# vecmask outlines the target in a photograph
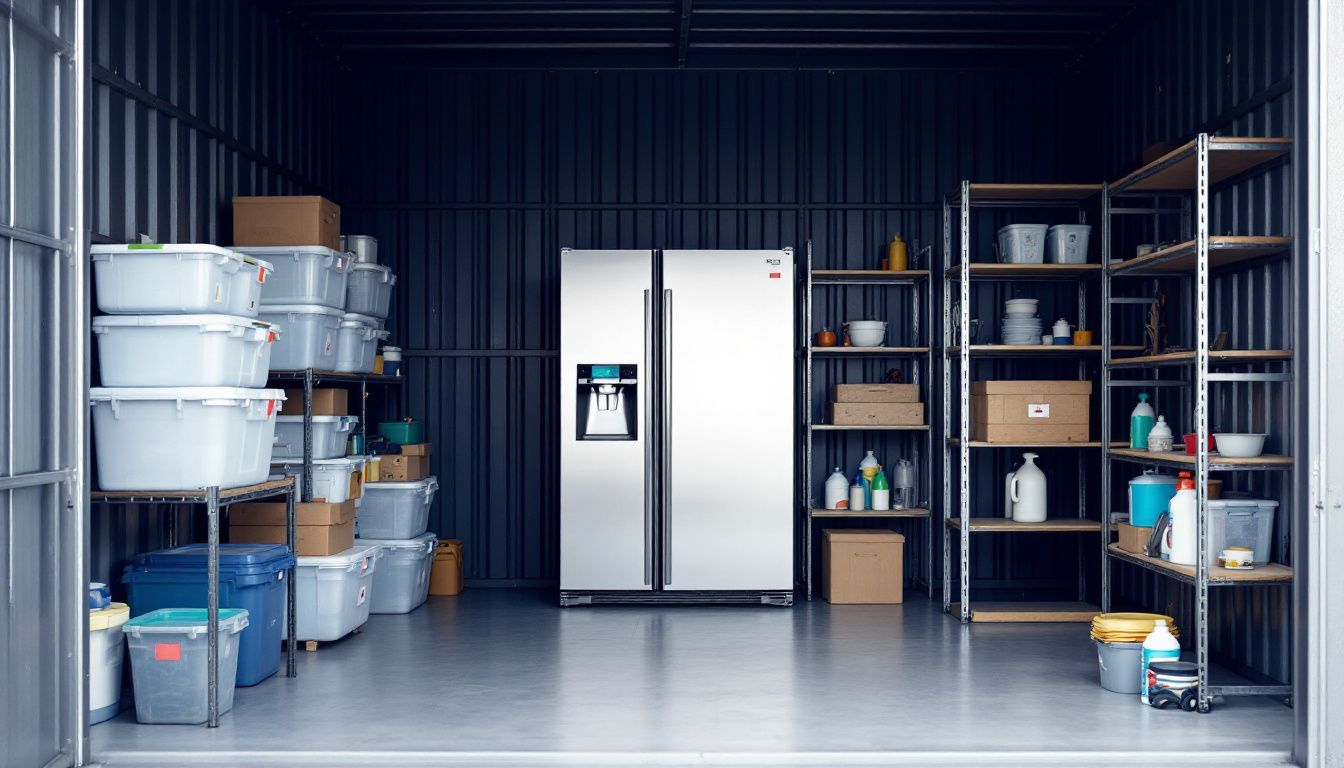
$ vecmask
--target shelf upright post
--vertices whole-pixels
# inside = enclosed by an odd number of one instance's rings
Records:
[[[1100,313],[1101,364],[1100,411],[1101,427],[1100,432],[1101,448],[1100,486],[1101,490],[1100,608],[1102,612],[1110,612],[1110,566],[1108,552],[1110,537],[1112,495],[1110,449],[1112,424],[1110,380],[1112,347],[1111,330],[1111,276],[1110,271],[1111,223],[1109,183],[1103,183],[1101,200],[1100,235],[1101,282]]]
[[[367,378],[361,375],[360,382],[360,424],[361,450],[367,452],[367,399],[368,395],[367,386]]]
[[[287,595],[286,614],[286,649],[287,653],[286,676],[290,678],[296,677],[296,648],[297,644],[296,613],[296,566],[292,564],[288,570],[286,590]],[[285,495],[286,510],[287,542],[291,554],[296,557],[296,510],[293,478],[289,478],[289,486]]]
[[[314,373],[312,367],[304,370],[303,401],[303,458],[302,475],[303,479],[302,500],[306,502],[311,502],[313,498],[312,466],[313,456],[313,428],[312,421],[314,378]]]
[[[945,613],[951,610],[951,568],[950,541],[947,524],[951,494],[951,450],[947,440],[951,427],[951,401],[950,368],[945,355],[940,364],[942,379],[942,428],[940,436],[944,455],[942,465],[943,489],[939,519],[935,520],[931,514],[931,525],[938,524],[942,543],[943,567],[943,609]],[[948,199],[943,197],[943,242],[942,257],[939,269],[942,273],[943,297],[942,349],[946,350],[952,346],[951,313],[951,284],[946,272],[951,256],[952,241],[951,210]]]
[[[813,573],[812,556],[814,523],[811,514],[813,432],[812,427],[812,352],[810,341],[813,326],[812,321],[812,243],[809,238],[806,245],[806,275],[804,279],[804,309],[805,321],[803,335],[804,365],[804,406],[805,456],[801,497],[803,501],[803,517],[805,521],[805,554],[804,558],[806,593],[809,602],[813,595]]]
[[[932,419],[928,417],[929,429],[925,432],[926,450],[926,460],[921,473],[923,477],[924,496],[922,507],[930,512],[925,521],[926,531],[926,584],[929,596],[932,599],[934,564],[934,528],[937,518],[933,510],[932,489],[933,485],[932,470],[935,431],[932,426]],[[922,337],[923,344],[926,348],[925,373],[925,391],[931,394],[934,374],[933,311],[933,291],[932,287],[933,273],[932,247],[929,247],[929,257],[926,266],[928,274],[924,281],[923,289],[926,293],[925,310],[925,325]],[[917,338],[916,345],[921,342]]]
[[[220,490],[218,486],[206,487],[207,525],[207,725],[212,728],[218,727],[219,715],[219,655],[218,642],[219,620],[219,594],[218,587],[219,565],[219,538]]]
[[[971,292],[970,269],[970,182],[963,179],[960,191],[960,265],[959,276],[960,316],[958,320],[960,330],[959,349],[960,367],[959,371],[960,431],[959,449],[960,465],[959,490],[958,498],[960,523],[960,609],[962,623],[968,623],[971,617],[970,600],[969,550],[970,546],[970,511],[969,507],[970,459],[969,419],[970,415],[970,312]]]
[[[1196,164],[1197,170],[1195,210],[1196,220],[1196,325],[1195,393],[1196,453],[1195,489],[1197,497],[1196,530],[1197,534],[1196,573],[1197,653],[1199,684],[1198,709],[1206,713],[1210,706],[1208,663],[1209,659],[1209,609],[1208,600],[1209,578],[1207,513],[1209,464],[1208,445],[1209,323],[1210,288],[1209,283],[1209,135],[1201,132],[1196,139]]]

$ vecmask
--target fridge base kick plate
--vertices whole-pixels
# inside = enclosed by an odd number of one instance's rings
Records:
[[[588,605],[765,605],[786,607],[793,606],[794,594],[793,590],[771,591],[673,591],[665,592],[643,591],[600,591],[560,590],[560,607]]]

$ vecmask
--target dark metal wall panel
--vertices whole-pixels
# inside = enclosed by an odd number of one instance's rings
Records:
[[[935,245],[941,231],[940,197],[964,177],[988,181],[1074,181],[1077,164],[1062,73],[922,71],[415,71],[354,71],[344,90],[379,119],[345,123],[339,191],[347,232],[373,234],[400,279],[393,300],[392,338],[406,348],[408,383],[401,413],[426,421],[442,486],[430,523],[433,531],[466,540],[468,578],[499,583],[554,579],[558,571],[555,359],[558,353],[558,251],[562,248],[802,248],[812,238],[818,267],[875,266],[894,231],[913,242]],[[881,311],[908,317],[908,297],[886,303],[855,290],[825,306],[828,323]],[[897,445],[891,454],[908,455],[909,446]]]

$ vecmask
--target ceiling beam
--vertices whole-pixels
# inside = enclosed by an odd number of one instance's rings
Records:
[[[677,68],[685,68],[689,45],[689,37],[692,9],[692,0],[680,0],[679,7],[677,58]]]

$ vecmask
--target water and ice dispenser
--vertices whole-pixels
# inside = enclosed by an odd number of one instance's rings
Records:
[[[637,413],[638,393],[637,366],[632,364],[578,364],[577,369],[576,408],[576,431],[578,440],[637,440]]]

